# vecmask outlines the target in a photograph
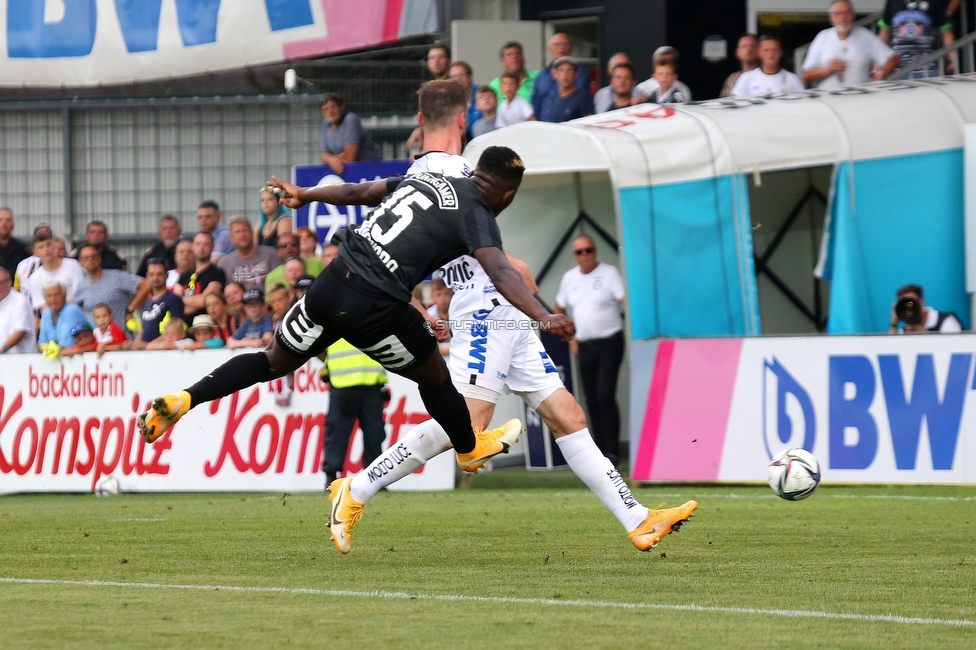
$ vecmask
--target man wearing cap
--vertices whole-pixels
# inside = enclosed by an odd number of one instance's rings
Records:
[[[74,345],[76,332],[72,332],[76,325],[85,322],[85,315],[77,305],[67,302],[65,287],[57,282],[51,282],[41,287],[46,307],[41,317],[41,325],[38,340],[38,350],[44,352],[47,348],[47,344],[54,343],[64,349]]]
[[[257,287],[245,290],[243,298],[244,312],[246,316],[232,336],[227,342],[227,346],[231,348],[250,347],[264,347],[271,340],[274,330],[273,321],[266,308],[263,291]]]
[[[557,85],[542,99],[541,109],[537,114],[540,121],[557,123],[564,122],[593,114],[593,104],[589,91],[579,88],[576,83],[578,76],[578,65],[575,59],[569,56],[564,56],[554,61],[552,65],[552,75]]]
[[[0,265],[0,354],[10,354],[29,353],[35,351],[36,327],[28,298],[19,292],[12,290],[12,274],[4,267]]]
[[[325,431],[323,468],[326,489],[342,472],[353,427],[357,419],[363,432],[363,446],[362,465],[367,468],[382,452],[382,444],[386,436],[383,415],[384,404],[389,399],[388,392],[384,388],[387,383],[387,375],[381,365],[343,339],[327,347],[325,360],[327,376],[322,377],[331,384]]]
[[[555,62],[566,57],[572,58],[573,48],[568,35],[558,32],[551,37],[547,49],[551,62],[540,71],[532,90],[531,102],[535,115],[542,115],[543,105],[545,98],[557,90],[558,84],[555,73]],[[591,82],[587,68],[574,60],[576,75],[574,82],[577,88],[589,94]]]
[[[26,243],[12,236],[14,225],[13,211],[7,207],[0,207],[0,267],[7,269],[11,278],[15,276],[18,264],[23,260],[31,256],[31,250]]]

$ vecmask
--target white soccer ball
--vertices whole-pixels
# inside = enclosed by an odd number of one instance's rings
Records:
[[[819,484],[821,476],[818,461],[811,453],[801,448],[791,448],[782,451],[775,455],[769,464],[768,475],[769,483],[774,492],[780,497],[786,500],[795,501],[805,499],[813,493]]]
[[[94,490],[94,494],[97,496],[105,496],[118,495],[122,493],[120,482],[117,478],[111,475],[107,475],[100,478],[96,483]]]

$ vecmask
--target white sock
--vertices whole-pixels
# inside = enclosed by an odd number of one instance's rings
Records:
[[[630,533],[641,525],[648,515],[649,510],[635,499],[620,473],[604,455],[598,450],[587,428],[556,439],[564,457],[572,470],[595,494]]]
[[[406,436],[385,451],[368,467],[354,477],[350,485],[351,494],[354,499],[365,504],[381,489],[408,475],[442,452],[452,447],[450,440],[445,431],[435,420],[431,419],[413,427]]]

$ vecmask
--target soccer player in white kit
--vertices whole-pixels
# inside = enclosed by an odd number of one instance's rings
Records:
[[[453,382],[466,401],[473,426],[483,429],[489,425],[498,397],[506,390],[517,394],[540,415],[554,435],[568,464],[627,530],[631,542],[641,551],[649,551],[667,534],[675,531],[691,517],[698,504],[694,500],[674,508],[649,510],[635,499],[621,474],[597,448],[587,428],[583,410],[565,387],[528,317],[501,296],[476,258],[463,255],[440,269],[445,283],[455,291],[449,309],[451,323],[464,325],[454,329],[450,345],[450,368]],[[345,478],[342,487],[346,511],[336,518],[343,530],[331,532],[338,549],[345,554],[351,547],[351,534],[364,506],[380,489],[415,471],[430,459],[452,447],[444,430],[432,419],[418,425],[355,477]],[[419,97],[426,153],[419,157],[406,174],[429,172],[455,177],[471,175],[470,165],[459,155],[466,124],[466,95],[454,81],[431,81],[422,86]],[[531,288],[535,284],[524,263],[509,255],[510,261],[521,271]]]

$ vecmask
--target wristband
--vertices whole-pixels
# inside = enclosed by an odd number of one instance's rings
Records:
[[[4,345],[0,345],[0,353],[5,353],[9,350],[8,346]]]

